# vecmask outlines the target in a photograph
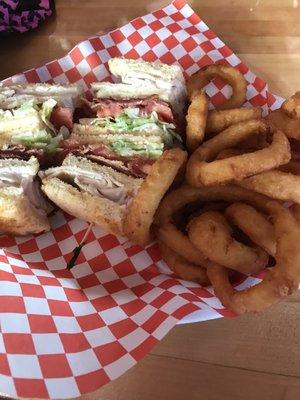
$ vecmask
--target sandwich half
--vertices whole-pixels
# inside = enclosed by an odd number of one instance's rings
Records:
[[[111,98],[121,100],[157,98],[157,107],[170,104],[175,114],[179,118],[184,115],[184,110],[186,103],[186,91],[185,80],[183,76],[181,68],[177,65],[169,65],[158,62],[146,62],[142,60],[137,60],[121,58],[112,58],[108,63],[110,71],[117,79],[120,83],[114,84],[106,82],[96,83],[92,83],[92,88],[96,93],[97,99],[104,99]]]
[[[50,165],[53,159],[53,154],[57,152],[59,148],[58,144],[62,139],[67,138],[73,127],[73,114],[74,110],[79,104],[82,93],[82,89],[76,85],[58,85],[42,84],[37,84],[0,86],[0,158],[11,158],[28,159],[32,156],[37,157],[41,165]]]
[[[70,214],[100,226],[115,234],[124,234],[124,221],[130,205],[138,194],[141,184],[146,180],[154,165],[166,151],[175,147],[182,147],[180,116],[184,114],[186,91],[183,75],[179,66],[171,66],[160,63],[151,63],[138,60],[128,60],[121,58],[109,60],[109,68],[119,83],[92,83],[93,100],[83,99],[85,114],[73,126],[71,135],[59,144],[67,156],[61,166],[42,171],[39,175],[43,183],[42,190],[57,206]]]
[[[83,91],[78,85],[53,85],[40,83],[38,84],[0,86],[0,232],[18,235],[24,235],[32,233],[39,233],[50,229],[47,214],[53,209],[40,189],[40,180],[37,176],[40,166],[47,166],[60,163],[60,159],[63,154],[59,144],[63,139],[68,137],[73,127],[73,112],[80,102]]]
[[[40,185],[36,177],[39,169],[39,165],[38,161],[35,157],[31,157],[28,161],[16,159],[4,159],[0,160],[0,229],[1,233],[7,233],[15,235],[26,235],[32,233],[39,233],[50,229],[47,217],[47,213],[51,212],[51,208],[40,190]]]
[[[124,174],[104,165],[100,165],[82,157],[76,157],[70,153],[65,159],[60,167],[51,168],[45,171],[41,171],[39,175],[43,182],[42,189],[49,199],[50,199],[59,207],[75,217],[94,223],[115,234],[119,235],[123,233],[123,221],[127,208],[136,194],[141,184],[142,180]]]
[[[29,101],[35,105],[39,105],[50,99],[56,101],[58,107],[75,108],[79,103],[84,90],[79,85],[75,84],[62,85],[60,84],[35,83],[29,84],[0,85],[0,109],[12,109],[17,108]]]
[[[121,83],[100,82],[92,83],[93,101],[84,100],[86,116],[74,124],[72,133],[68,139],[61,142],[61,146],[67,152],[86,157],[95,162],[106,165],[133,176],[145,178],[154,162],[163,154],[164,150],[174,147],[181,146],[182,142],[179,117],[184,115],[184,109],[186,98],[186,90],[183,75],[179,66],[171,66],[160,63],[151,63],[138,60],[131,60],[120,58],[114,58],[109,61],[110,70]]]

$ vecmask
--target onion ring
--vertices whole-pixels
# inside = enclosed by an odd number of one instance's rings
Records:
[[[237,108],[225,110],[213,110],[209,111],[207,118],[206,133],[210,135],[219,133],[228,128],[228,127],[237,123],[247,121],[251,119],[257,119],[261,118],[261,108],[257,107],[255,108]]]
[[[284,101],[284,102],[281,107],[281,108],[285,113],[285,114],[291,118],[300,118],[300,91],[298,91],[288,99]]]
[[[251,241],[266,251],[269,255],[275,256],[276,250],[276,240],[273,226],[266,216],[260,212],[258,212],[255,208],[244,203],[238,202],[240,203],[234,203],[227,208],[225,212],[226,218],[235,225],[251,239]]]
[[[189,184],[196,187],[213,185],[232,181],[241,180],[245,178],[289,162],[291,155],[289,142],[285,135],[280,131],[274,131],[272,143],[266,148],[253,152],[231,157],[226,159],[219,160],[215,160],[216,156],[223,150],[235,146],[239,143],[253,134],[264,134],[268,128],[261,120],[250,120],[232,126],[211,139],[202,144],[192,155],[187,163],[186,178]]]
[[[242,73],[237,69],[230,66],[220,65],[210,65],[197,72],[188,79],[187,84],[187,88],[189,97],[191,98],[194,91],[201,89],[207,85],[211,80],[217,77],[222,79],[228,83],[232,88],[232,96],[228,99],[223,104],[218,107],[220,109],[229,109],[241,107],[244,103],[246,99],[247,83]]]
[[[175,224],[172,216],[179,210],[190,203],[201,201],[205,203],[217,201],[233,202],[242,201],[250,204],[254,204],[257,208],[269,201],[267,197],[240,187],[232,185],[200,188],[196,188],[185,185],[170,193],[163,199],[157,211],[155,221],[158,226],[158,238],[169,246],[174,251],[192,263],[201,265],[206,268],[210,268],[212,262],[207,259],[203,253],[196,249],[187,236],[178,229]]]
[[[201,144],[204,138],[205,132],[206,122],[208,110],[208,100],[206,95],[203,91],[199,91],[194,93],[192,97],[190,106],[189,106],[186,118],[187,123],[186,132],[186,144],[189,151],[192,152]]]
[[[275,128],[280,130],[283,131],[288,138],[293,138],[299,140],[300,140],[300,118],[295,119],[291,118],[287,115],[285,113],[282,109],[277,109],[277,110],[270,112],[265,118],[265,119],[269,124]]]
[[[219,298],[223,305],[238,314],[242,314],[250,312],[259,312],[272,305],[298,289],[300,278],[300,273],[299,269],[300,261],[299,241],[300,233],[300,225],[290,211],[274,201],[266,203],[265,208],[269,211],[273,221],[277,241],[276,264],[274,268],[268,271],[263,281],[255,286],[249,288],[238,292],[232,287],[228,277],[228,270],[222,266],[215,265],[207,270],[208,276],[212,283],[215,293]]]
[[[158,207],[161,200],[173,182],[181,166],[186,162],[187,156],[186,152],[178,148],[175,148],[165,151],[161,157],[154,163],[147,177],[143,182],[137,194],[130,205],[124,221],[124,231],[126,236],[137,244],[144,246],[151,242],[151,234],[150,230],[156,210]]]
[[[173,215],[179,210],[188,204],[198,201],[208,202],[221,201],[225,201],[230,203],[242,201],[264,211],[266,202],[270,201],[270,198],[255,192],[233,185],[226,185],[211,187],[205,187],[197,188],[186,185],[184,185],[170,193],[163,199],[156,213],[156,224],[161,226],[167,223],[173,223]]]
[[[266,171],[262,173],[248,178],[241,181],[235,182],[240,186],[246,188],[265,195],[271,198],[284,201],[291,201],[300,204],[300,176],[290,173],[284,172],[277,170],[272,170],[270,171]]]
[[[173,224],[169,223],[161,226],[157,233],[157,237],[160,241],[164,243],[174,251],[189,262],[194,264],[201,265],[206,267],[211,264],[209,262],[201,251],[196,248],[190,241],[188,237],[181,232]]]
[[[212,261],[227,268],[246,274],[250,274],[255,273],[266,267],[269,257],[265,251],[257,247],[249,247],[233,239],[232,234],[232,230],[225,218],[220,212],[212,211],[203,214],[193,219],[188,226],[188,236],[192,243]]]
[[[173,272],[177,275],[182,279],[186,280],[195,281],[202,285],[202,286],[206,286],[210,284],[210,282],[207,276],[206,269],[198,265],[193,264],[184,259],[184,258],[175,252],[163,242],[159,242],[159,247],[161,254],[162,258]]]

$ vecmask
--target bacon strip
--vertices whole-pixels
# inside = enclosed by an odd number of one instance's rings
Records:
[[[129,158],[120,157],[115,153],[107,146],[101,143],[97,144],[80,145],[80,143],[73,139],[66,139],[61,142],[60,145],[63,149],[65,157],[68,153],[72,153],[76,155],[86,157],[100,164],[108,165],[115,169],[120,171],[134,176],[143,178],[146,177],[149,172],[150,168],[154,161],[146,158],[137,156]]]
[[[19,159],[28,160],[32,156],[36,157],[38,159],[39,163],[42,168],[46,168],[52,165],[53,161],[53,158],[48,155],[43,149],[31,148],[30,149],[25,147],[21,145],[14,145],[10,146],[6,149],[0,149],[0,159],[9,158],[15,158]]]
[[[88,116],[107,117],[116,117],[122,113],[124,109],[129,108],[139,108],[139,116],[145,116],[150,114],[154,111],[157,112],[159,119],[163,121],[173,123],[174,119],[173,113],[169,105],[169,104],[154,97],[150,97],[145,99],[120,100],[106,99],[93,99],[93,102],[83,99]]]

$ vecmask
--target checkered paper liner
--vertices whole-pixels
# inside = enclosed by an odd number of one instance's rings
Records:
[[[0,309],[0,391],[13,396],[47,398],[69,398],[93,391],[124,373],[151,350],[179,320],[199,321],[231,315],[229,311],[223,308],[211,288],[202,288],[198,284],[181,280],[175,277],[161,260],[155,243],[144,249],[130,243],[124,238],[114,236],[98,228],[93,228],[78,260],[78,265],[70,271],[66,270],[66,263],[70,258],[70,253],[82,238],[88,224],[58,211],[51,219],[52,232],[27,237],[0,237]],[[91,82],[110,79],[106,62],[112,57],[140,58],[151,61],[158,60],[169,64],[178,63],[189,76],[201,67],[217,62],[229,64],[239,69],[248,81],[247,105],[262,106],[265,111],[279,107],[283,99],[269,93],[266,82],[254,75],[241,61],[206,25],[183,0],[177,0],[164,8],[134,20],[122,27],[105,35],[92,37],[80,43],[64,57],[7,79],[4,83],[21,82],[53,82],[57,83],[78,82],[88,89]],[[230,88],[216,80],[206,87],[213,105],[217,105],[230,95]],[[236,288],[242,288],[260,282],[264,273],[243,279]]]

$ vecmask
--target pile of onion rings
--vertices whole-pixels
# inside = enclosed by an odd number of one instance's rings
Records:
[[[298,242],[300,235],[300,208],[293,206],[289,210],[277,201],[249,190],[233,185],[197,188],[185,185],[166,196],[159,207],[156,217],[157,230],[160,246],[168,248],[168,255],[163,249],[162,257],[173,271],[184,280],[189,276],[203,285],[206,281],[205,270],[216,294],[224,306],[230,309],[237,314],[261,311],[297,290],[300,282],[300,252]],[[238,292],[233,289],[230,279],[237,271],[246,275],[254,274],[268,266],[275,257],[276,264],[267,273],[263,281],[255,287]],[[177,227],[174,216],[187,205],[198,201],[198,209],[199,215],[194,216],[182,231]],[[217,211],[206,210],[204,204],[216,204],[221,201],[226,203],[224,207]],[[199,275],[201,279],[197,277],[197,267]]]
[[[196,281],[202,285],[211,285],[223,305],[237,314],[262,311],[298,289],[300,282],[300,248],[298,244],[300,236],[300,91],[285,101],[280,109],[263,118],[261,109],[241,107],[245,104],[247,84],[242,74],[234,68],[221,65],[212,65],[194,74],[187,82],[190,104],[187,115],[186,143],[190,156],[186,164],[185,182],[178,188],[168,193],[161,202],[154,219],[155,231],[163,259],[179,278]],[[222,79],[232,87],[232,96],[214,110],[208,110],[208,97],[203,91],[208,82],[216,77]],[[236,291],[233,284],[237,274],[254,275],[265,268],[269,268],[262,282],[248,289]]]
[[[297,290],[300,283],[300,248],[298,244],[300,236],[300,91],[284,102],[281,108],[263,118],[261,108],[245,108],[247,83],[243,75],[235,68],[222,65],[213,65],[199,71],[188,80],[187,85],[190,104],[187,111],[186,148],[190,154],[179,148],[166,151],[153,166],[146,180],[131,204],[124,223],[124,230],[130,239],[141,246],[148,245],[155,236],[158,242],[162,258],[173,272],[181,279],[195,281],[204,286],[211,284],[222,304],[237,314],[260,311]],[[207,83],[214,78],[221,78],[232,87],[232,96],[214,110],[209,110],[209,98],[204,90]],[[234,281],[238,275],[255,275],[266,268],[268,269],[262,282],[250,288],[239,291],[234,289]]]
[[[187,119],[187,145],[193,141],[193,146],[189,146],[189,152],[193,151],[187,163],[186,174],[186,182],[192,186],[199,187],[231,183],[250,189],[277,200],[294,202],[300,204],[300,91],[285,101],[280,109],[271,112],[263,119],[260,107],[252,108],[240,107],[246,100],[246,82],[244,77],[239,71],[232,67],[221,65],[212,65],[201,70],[192,76],[187,83],[191,103]],[[231,99],[227,100],[217,109],[208,111],[206,119],[203,110],[203,104],[198,110],[193,100],[208,82],[215,77],[219,77],[232,86],[233,91]],[[196,131],[198,135],[198,141],[194,141]],[[198,142],[198,148],[195,147]]]

